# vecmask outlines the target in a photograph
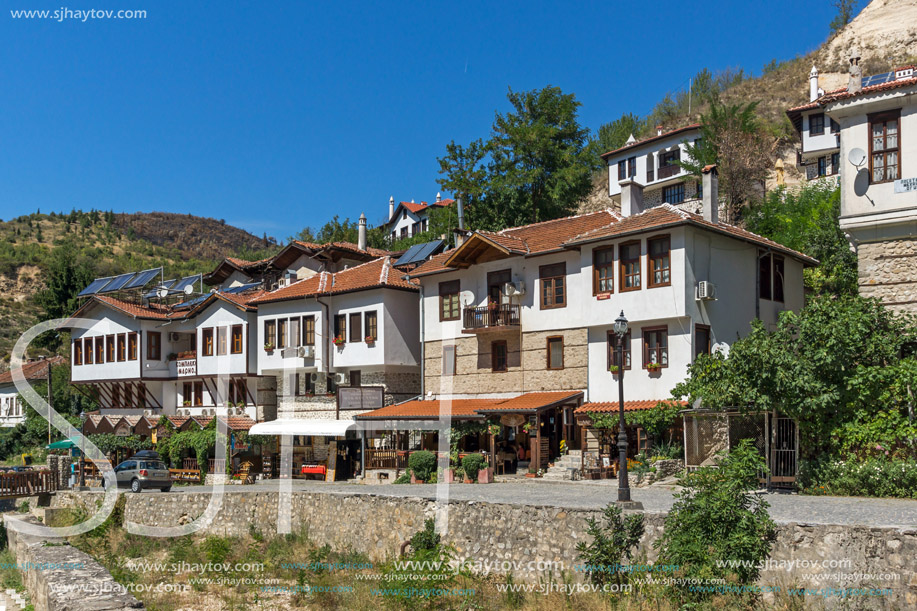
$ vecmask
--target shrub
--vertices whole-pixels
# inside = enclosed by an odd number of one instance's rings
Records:
[[[801,465],[799,479],[801,492],[808,494],[825,495],[917,498],[917,464],[909,460],[894,459],[882,456],[865,459],[849,460],[837,460],[829,457],[811,461],[804,461]]]
[[[427,518],[424,523],[424,529],[415,533],[410,540],[411,549],[415,552],[423,550],[430,551],[438,550],[441,542],[441,536],[435,532],[435,521],[431,518]]]
[[[623,560],[630,560],[644,532],[644,519],[642,514],[635,514],[624,517],[620,507],[610,502],[603,511],[604,525],[594,518],[587,518],[587,533],[592,539],[590,543],[580,542],[576,547],[580,558],[586,565],[586,573],[591,583],[601,585],[608,583],[622,584],[628,581],[630,572],[616,570]]]
[[[776,537],[776,525],[767,512],[768,504],[758,495],[750,494],[758,485],[758,473],[766,468],[765,462],[750,440],[744,440],[728,454],[720,454],[721,460],[717,466],[707,466],[685,476],[678,482],[684,489],[676,495],[676,500],[665,520],[664,532],[654,545],[659,551],[659,563],[680,565],[683,577],[701,580],[722,579],[733,585],[753,584],[758,579],[759,567],[768,556]],[[668,592],[681,604],[694,600],[710,597],[712,593],[672,587]]]
[[[485,462],[484,456],[476,453],[469,453],[462,460],[462,464],[464,472],[468,477],[475,481],[477,480],[478,474]]]
[[[435,454],[429,451],[418,451],[410,454],[408,463],[410,468],[413,472],[417,479],[425,481],[429,479],[430,475],[434,473],[436,468],[436,459]]]
[[[406,469],[403,473],[396,478],[393,483],[396,484],[409,484],[411,481],[412,469]]]

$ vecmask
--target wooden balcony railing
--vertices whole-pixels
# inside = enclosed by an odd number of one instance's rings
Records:
[[[511,327],[518,327],[520,323],[520,315],[521,309],[518,304],[495,304],[481,307],[465,308],[463,314],[463,331],[468,332],[476,332],[490,328]]]
[[[658,173],[658,179],[661,180],[674,176],[678,174],[682,171],[681,167],[677,165],[670,165],[659,168]]]

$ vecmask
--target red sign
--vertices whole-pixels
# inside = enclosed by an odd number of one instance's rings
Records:
[[[601,293],[597,295],[597,300],[605,300],[610,299],[611,295],[610,293]]]

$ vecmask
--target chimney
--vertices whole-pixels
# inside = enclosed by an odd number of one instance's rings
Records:
[[[391,220],[394,215],[395,208],[393,196],[390,196],[389,205],[389,218],[390,222]]]
[[[621,212],[622,216],[626,217],[638,214],[644,211],[643,190],[643,186],[638,183],[631,177],[623,181],[620,181],[621,193]]]
[[[719,201],[718,192],[718,172],[715,165],[707,165],[702,172],[703,197],[702,210],[702,217],[707,221],[716,224],[719,222],[719,216],[718,205]]]
[[[464,224],[463,203],[462,198],[458,196],[456,206],[457,204],[458,226],[459,230],[464,230]]]
[[[367,242],[367,220],[364,213],[361,213],[361,216],[359,218],[358,248],[361,250],[366,250]]]
[[[818,70],[814,64],[809,74],[809,101],[815,101],[819,97],[818,74]]]
[[[850,93],[859,93],[862,89],[862,70],[859,64],[860,56],[857,47],[852,47],[849,62],[849,77],[847,91]]]
[[[437,203],[441,202],[441,193],[438,192],[435,200]]]
[[[657,134],[657,136],[661,136],[663,132],[663,126],[660,124],[656,126]]]

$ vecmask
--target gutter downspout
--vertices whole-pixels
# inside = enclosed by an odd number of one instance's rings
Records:
[[[421,371],[420,390],[420,397],[422,401],[425,396],[425,327],[424,304],[424,291],[423,286],[421,283],[419,292],[420,308],[420,345],[421,349],[420,356],[420,367]],[[404,279],[408,279],[406,275]]]

